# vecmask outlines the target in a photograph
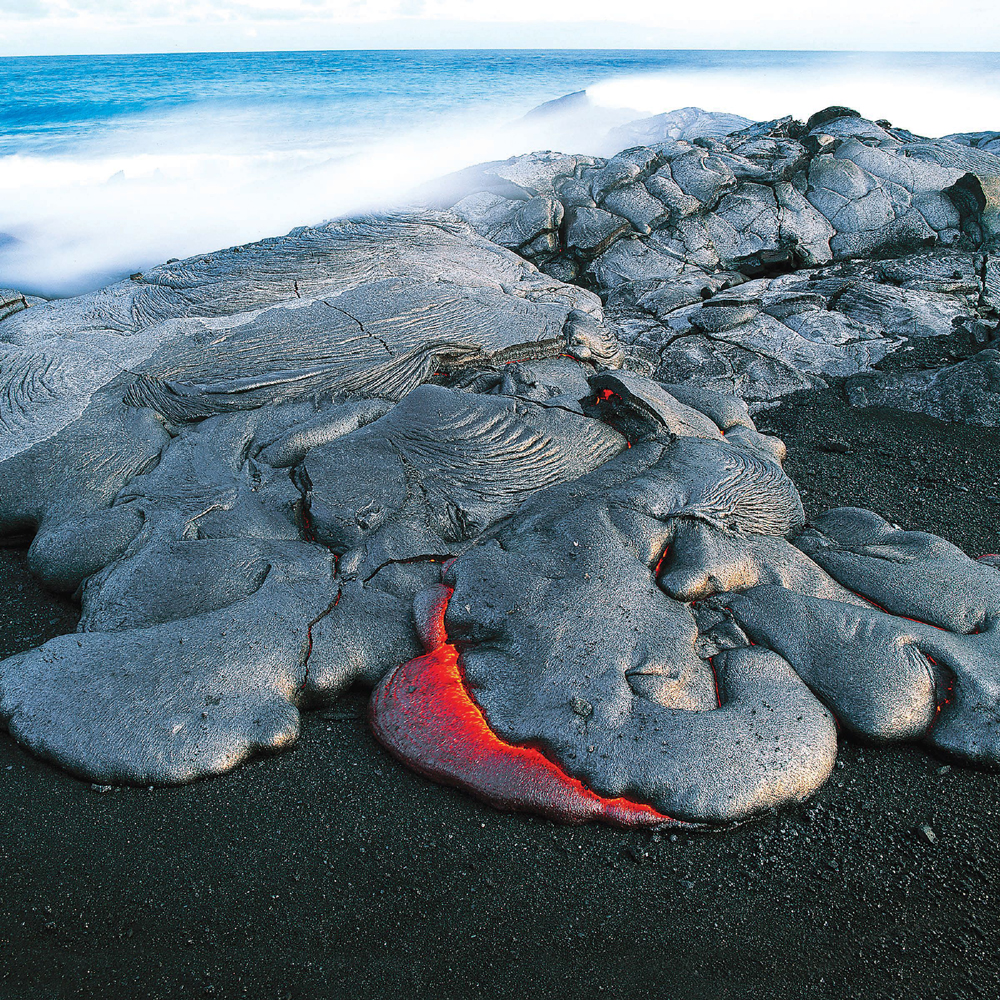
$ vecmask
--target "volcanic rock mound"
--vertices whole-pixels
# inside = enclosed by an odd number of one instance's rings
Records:
[[[963,761],[1000,766],[1000,578],[994,558],[976,562],[939,537],[903,531],[862,509],[832,510],[808,526],[779,441],[757,431],[748,406],[836,374],[862,374],[902,340],[984,329],[997,308],[989,153],[966,144],[925,142],[838,112],[797,131],[787,121],[754,126],[726,138],[629,150],[607,161],[545,153],[478,170],[490,183],[455,200],[455,211],[344,221],[158,268],[90,295],[48,304],[4,291],[0,328],[0,532],[33,536],[28,564],[52,588],[75,593],[83,609],[78,631],[0,662],[0,723],[32,751],[93,782],[153,785],[192,781],[295,742],[301,710],[328,702],[354,683],[373,687],[372,726],[387,748],[425,774],[469,789],[501,807],[529,809],[567,821],[602,819],[629,825],[729,823],[813,793],[828,778],[837,752],[837,725],[869,741],[922,741]]]

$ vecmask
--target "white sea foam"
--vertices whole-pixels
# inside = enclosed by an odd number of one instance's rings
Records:
[[[468,165],[552,145],[552,120],[511,126],[493,113],[400,135],[354,150],[332,146],[254,150],[254,136],[226,134],[217,152],[204,152],[212,140],[211,125],[201,135],[186,134],[187,149],[166,149],[141,133],[133,137],[133,145],[150,151],[132,154],[92,148],[86,155],[52,156],[13,155],[0,158],[0,233],[12,238],[0,247],[0,284],[46,295],[75,294],[168,258],[186,256],[279,234],[296,226],[401,203],[412,187]],[[589,138],[583,128],[579,145]]]

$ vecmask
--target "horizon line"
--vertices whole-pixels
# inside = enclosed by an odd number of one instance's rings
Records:
[[[833,55],[1000,55],[999,49],[832,49],[785,47],[768,48],[720,47],[686,47],[666,48],[641,46],[601,48],[565,46],[507,46],[503,47],[467,46],[436,47],[415,45],[400,48],[395,46],[303,48],[261,48],[119,51],[93,51],[66,53],[0,53],[0,59],[73,58],[115,56],[156,56],[280,54],[349,53],[389,52],[399,53],[422,52],[428,53],[463,52],[539,52],[624,53],[628,52],[661,53],[693,53],[702,52],[826,54]]]

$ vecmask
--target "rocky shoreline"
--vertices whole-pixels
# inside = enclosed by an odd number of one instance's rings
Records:
[[[456,212],[483,235],[516,251],[555,277],[588,287],[603,299],[606,321],[632,356],[644,360],[662,381],[694,380],[762,407],[797,389],[816,388],[875,368],[892,353],[912,351],[924,339],[963,334],[967,340],[957,364],[859,381],[848,393],[861,405],[885,405],[994,427],[1000,418],[994,348],[1000,316],[1000,261],[988,252],[997,235],[997,164],[994,132],[929,140],[842,108],[827,108],[803,123],[785,119],[731,129],[733,116],[674,112],[618,130],[622,135],[644,142],[607,159],[536,153],[466,170],[435,186],[432,203]]]
[[[834,776],[811,801],[719,835],[628,831],[597,824],[575,827],[496,810],[460,791],[436,785],[400,766],[374,741],[366,721],[367,698],[356,691],[326,709],[306,714],[297,748],[213,780],[153,791],[123,788],[101,792],[45,764],[0,733],[0,773],[6,804],[0,823],[3,847],[0,991],[28,1000],[64,995],[98,998],[255,997],[523,997],[526,990],[574,992],[624,998],[663,996],[699,1000],[707,994],[750,1000],[760,996],[897,1000],[902,996],[990,997],[999,974],[995,851],[1000,781],[995,773],[958,767],[913,746],[873,748],[843,737]],[[787,396],[764,416],[766,429],[788,442],[787,470],[799,485],[808,515],[858,500],[908,528],[946,536],[969,551],[984,551],[995,539],[1000,497],[999,433],[888,410],[851,408],[831,389]],[[74,629],[79,608],[42,588],[28,572],[24,547],[1,552],[0,653],[7,657]]]

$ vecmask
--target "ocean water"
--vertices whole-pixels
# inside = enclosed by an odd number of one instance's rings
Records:
[[[762,52],[452,50],[448,51],[286,52],[0,58],[0,285],[47,295],[76,294],[151,264],[285,232],[294,226],[403,203],[412,186],[463,166],[541,148],[607,154],[607,127],[617,122],[692,105],[764,120],[790,113],[802,117],[835,102],[927,135],[1000,128],[1000,58],[995,54],[893,54]],[[589,113],[521,119],[541,103],[582,89],[591,100]]]

